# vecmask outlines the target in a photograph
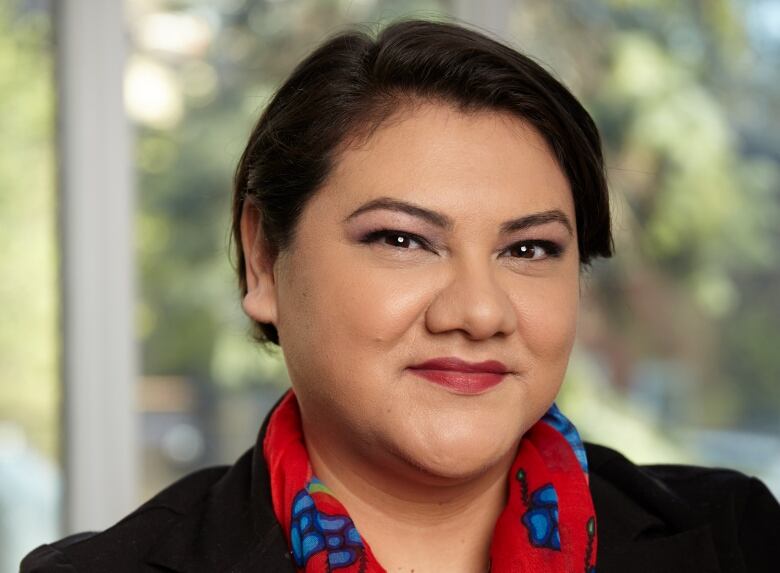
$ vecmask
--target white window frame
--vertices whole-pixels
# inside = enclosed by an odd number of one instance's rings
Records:
[[[117,0],[67,0],[54,3],[58,108],[58,132],[62,340],[64,503],[64,529],[66,533],[106,528],[137,504],[137,446],[135,384],[137,369],[133,314],[135,305],[132,227],[134,206],[131,135],[123,104],[123,79],[127,47],[123,9],[125,3]]]

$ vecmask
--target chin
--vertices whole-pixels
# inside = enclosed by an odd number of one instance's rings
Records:
[[[393,449],[396,456],[416,472],[424,482],[439,485],[456,481],[467,481],[481,475],[504,460],[510,449],[514,449],[516,442],[508,440],[503,448],[501,440],[497,441],[494,436],[471,432],[461,436],[447,435],[444,439],[440,436],[425,440],[423,443],[399,445]]]

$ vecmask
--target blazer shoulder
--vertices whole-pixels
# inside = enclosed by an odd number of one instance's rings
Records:
[[[639,466],[642,470],[691,503],[706,510],[716,501],[728,497],[746,502],[756,496],[765,497],[774,501],[774,498],[765,485],[758,479],[733,469],[676,464],[655,464]]]
[[[110,570],[114,572],[143,570],[141,564],[143,557],[161,535],[177,522],[187,511],[206,497],[210,488],[227,472],[228,466],[219,466],[199,470],[183,477],[157,494],[118,522],[104,531],[78,533],[48,544],[41,545],[25,556],[20,565],[20,573],[84,573]],[[113,563],[109,569],[105,569],[107,563]]]
[[[767,571],[769,556],[780,543],[780,504],[763,482],[736,470],[722,468],[675,464],[636,465],[616,450],[593,444],[585,444],[592,473],[607,481],[644,510],[657,517],[673,531],[700,526],[709,528],[717,547],[723,552],[739,552],[747,571]]]
[[[700,513],[711,526],[716,537],[721,539],[732,538],[740,548],[747,571],[768,571],[768,556],[780,546],[780,504],[764,483],[759,479],[731,469],[665,464],[644,466],[644,470],[664,484],[676,494],[684,499]]]
[[[780,520],[780,505],[763,482],[734,469],[677,464],[636,465],[619,452],[603,446],[587,443],[586,448],[592,471],[628,488],[636,481],[644,486],[651,482],[670,496],[680,499],[693,508],[712,516],[721,511],[733,511],[735,517],[749,517],[756,512]]]

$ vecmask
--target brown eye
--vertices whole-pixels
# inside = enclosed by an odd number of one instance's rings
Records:
[[[544,255],[543,249],[542,249],[537,245],[529,244],[524,244],[516,246],[512,250],[516,257],[534,259]]]
[[[554,243],[549,241],[524,241],[511,246],[508,251],[512,257],[530,260],[539,260],[551,257],[559,257],[562,251],[560,247]]]
[[[425,243],[423,239],[415,235],[399,231],[385,230],[379,230],[370,233],[360,241],[364,243],[369,243],[380,242],[386,245],[403,249],[418,248],[420,247],[425,248]]]
[[[410,248],[411,243],[416,242],[412,239],[404,234],[396,233],[389,233],[385,235],[385,243],[389,245],[404,248]]]

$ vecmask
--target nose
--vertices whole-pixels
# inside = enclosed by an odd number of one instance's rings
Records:
[[[458,330],[462,331],[475,340],[486,339],[498,334],[509,335],[517,329],[517,316],[508,293],[499,285],[489,262],[472,260],[466,261],[452,262],[446,285],[438,292],[426,311],[426,324],[429,331],[436,333]]]

